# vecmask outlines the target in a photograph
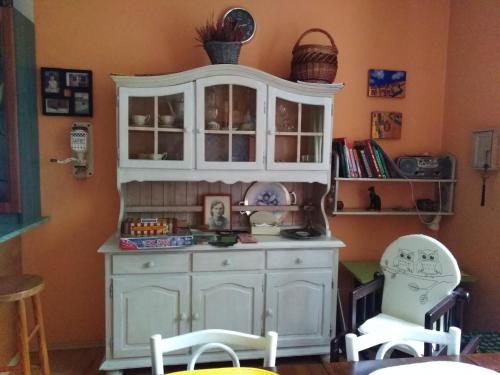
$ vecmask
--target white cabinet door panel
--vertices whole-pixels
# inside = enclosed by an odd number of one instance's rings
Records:
[[[257,335],[261,335],[263,306],[263,290],[264,274],[234,274],[232,275],[194,275],[192,281],[192,331],[212,328],[233,330]]]
[[[189,331],[188,319],[189,315],[189,276],[130,276],[117,277],[113,278],[113,356],[118,357],[133,357],[150,355],[149,337],[158,333],[166,337],[178,335]]]
[[[278,347],[284,347],[318,345],[324,345],[329,342],[330,336],[331,288],[332,282],[332,272],[323,270],[314,272],[273,273],[267,274],[266,289],[266,308],[265,331],[273,330],[278,332]]]

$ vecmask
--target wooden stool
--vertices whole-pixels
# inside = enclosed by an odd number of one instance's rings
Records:
[[[15,366],[0,366],[0,372],[17,371],[27,375],[31,375],[31,370],[29,350],[29,342],[38,332],[38,353],[40,361],[40,365],[43,375],[50,375],[48,356],[43,321],[42,308],[39,293],[44,289],[44,281],[40,276],[32,275],[19,275],[15,276],[0,277],[0,303],[15,302],[17,306],[17,320],[20,356],[20,363]],[[28,331],[26,300],[31,297],[33,306],[35,326],[29,334]]]

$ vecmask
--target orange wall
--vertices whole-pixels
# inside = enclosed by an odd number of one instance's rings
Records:
[[[452,248],[459,262],[479,279],[472,289],[472,298],[468,314],[468,324],[471,329],[500,331],[500,294],[498,290],[500,261],[500,176],[498,172],[492,174],[487,181],[486,203],[484,207],[480,206],[481,179],[479,173],[470,167],[472,151],[472,130],[500,128],[500,21],[500,2],[491,0],[475,0],[473,1],[451,1],[450,31],[446,91],[445,116],[443,134],[443,149],[458,156],[458,181],[456,193],[456,215],[444,224],[439,237]]]
[[[109,77],[110,73],[136,74],[178,71],[208,64],[209,60],[202,48],[196,46],[194,28],[203,24],[212,13],[217,16],[236,2],[223,0],[150,0],[141,2],[129,0],[36,0],[35,7],[37,66],[91,69],[94,75],[94,124],[95,175],[87,180],[77,181],[71,176],[69,167],[48,163],[51,157],[65,158],[69,153],[68,130],[73,118],[39,116],[42,200],[44,214],[50,216],[50,222],[23,237],[25,271],[41,273],[48,281],[44,297],[48,336],[50,343],[90,342],[103,339],[104,321],[103,257],[96,253],[99,246],[114,230],[118,211],[118,199],[115,186],[116,174],[115,106],[114,85]],[[255,16],[258,29],[254,39],[242,49],[240,63],[283,77],[288,77],[292,48],[301,32],[312,27],[322,27],[332,34],[340,51],[337,81],[346,83],[346,88],[337,96],[334,135],[357,139],[368,138],[370,133],[370,112],[374,110],[393,110],[404,112],[402,139],[381,144],[393,157],[405,152],[438,152],[441,147],[448,32],[449,0],[419,0],[350,1],[338,0],[292,1],[288,0],[256,1],[240,0],[237,4],[248,8]],[[399,235],[426,231],[415,217],[373,218],[339,218],[332,219],[333,232],[348,245],[342,253],[342,259],[378,259],[386,245]],[[408,71],[407,96],[404,100],[366,98],[368,68],[402,69]],[[311,37],[304,41],[325,41],[322,37]]]

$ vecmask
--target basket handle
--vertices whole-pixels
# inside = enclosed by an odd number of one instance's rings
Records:
[[[331,35],[326,31],[322,29],[318,28],[311,28],[313,29],[306,30],[299,38],[293,48],[295,50],[299,45],[304,36],[312,32],[318,32],[322,33],[327,36],[330,41],[332,46],[335,48],[336,48],[334,41]]]

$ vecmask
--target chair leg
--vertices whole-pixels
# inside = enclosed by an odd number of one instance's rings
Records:
[[[49,361],[44,327],[41,300],[39,294],[36,294],[32,299],[34,309],[34,313],[35,323],[38,327],[38,354],[42,371],[42,375],[50,375]]]
[[[19,351],[20,352],[21,368],[24,375],[31,375],[30,357],[29,350],[29,341],[27,319],[26,305],[25,300],[21,299],[22,300],[17,301],[18,325]]]

